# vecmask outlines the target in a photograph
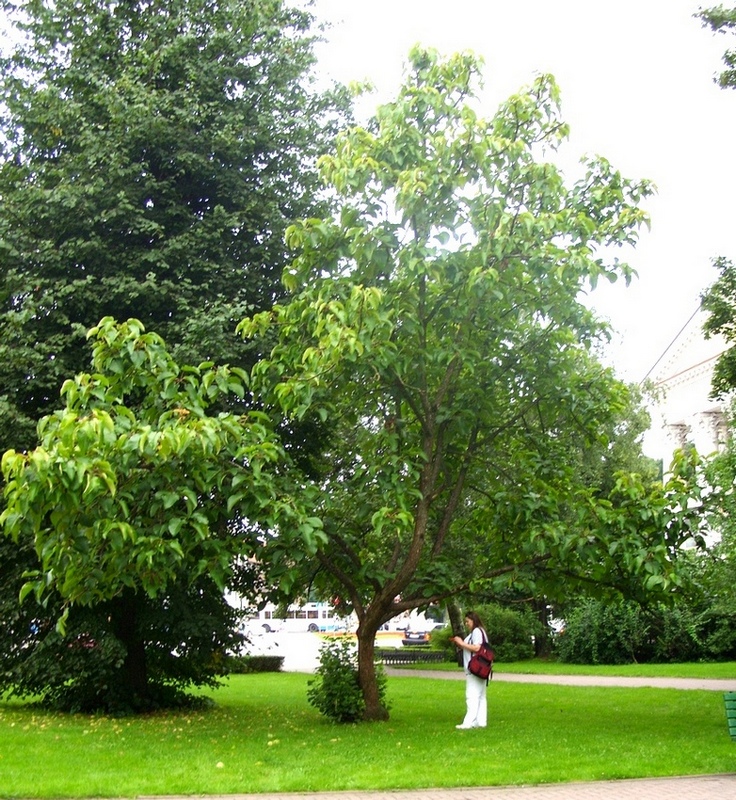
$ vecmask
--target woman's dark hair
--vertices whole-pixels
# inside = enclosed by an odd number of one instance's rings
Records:
[[[466,619],[470,619],[473,624],[473,629],[478,628],[483,629],[483,625],[481,620],[477,612],[473,611],[469,611],[464,614]]]

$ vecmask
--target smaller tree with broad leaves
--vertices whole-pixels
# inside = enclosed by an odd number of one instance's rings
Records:
[[[26,604],[56,603],[60,616],[55,630],[23,614],[16,631],[23,647],[3,650],[5,659],[21,652],[26,656],[0,672],[2,688],[25,694],[35,690],[66,707],[108,707],[149,708],[165,701],[165,690],[210,682],[218,674],[218,656],[234,641],[230,614],[221,595],[228,584],[253,585],[260,577],[253,564],[268,550],[274,563],[273,581],[288,580],[284,554],[297,544],[301,552],[313,552],[320,536],[319,521],[300,512],[288,483],[285,454],[263,413],[217,411],[218,403],[230,392],[243,399],[248,381],[243,371],[205,363],[195,367],[178,365],[168,353],[162,340],[133,319],[119,325],[107,317],[88,334],[93,341],[93,373],[83,373],[63,384],[64,407],[39,423],[40,446],[26,453],[10,450],[2,457],[6,507],[0,519],[6,533],[22,545],[33,543],[39,564],[19,591]],[[58,647],[76,647],[86,667],[76,675],[44,676],[34,665]],[[105,615],[85,614],[85,609],[105,610]]]

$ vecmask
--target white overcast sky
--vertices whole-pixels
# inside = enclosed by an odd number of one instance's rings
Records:
[[[369,109],[393,96],[400,82],[409,49],[416,43],[434,47],[444,54],[470,49],[485,59],[485,88],[478,105],[490,117],[499,102],[543,72],[553,73],[561,88],[563,116],[572,128],[563,164],[584,154],[601,153],[629,178],[648,178],[656,183],[659,193],[645,205],[652,218],[652,232],[643,231],[638,247],[626,256],[639,275],[628,289],[621,284],[596,290],[593,304],[617,331],[609,352],[620,376],[635,382],[643,378],[698,306],[700,293],[716,278],[711,258],[721,255],[736,260],[736,90],[720,90],[713,82],[725,48],[736,46],[736,37],[712,34],[692,16],[699,8],[698,0],[378,0],[317,0],[314,12],[332,26],[317,51],[323,73],[341,82],[370,79],[377,88]]]

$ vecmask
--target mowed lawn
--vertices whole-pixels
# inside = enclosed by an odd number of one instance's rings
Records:
[[[336,725],[319,716],[306,702],[308,674],[276,674],[234,676],[212,695],[217,705],[206,711],[157,714],[133,718],[54,714],[11,702],[0,704],[0,793],[4,798],[127,797],[144,794],[219,794],[259,792],[440,787],[534,783],[731,772],[736,770],[736,743],[729,739],[722,693],[690,690],[572,687],[494,682],[489,688],[489,729],[458,732],[454,727],[464,714],[464,682],[407,676],[389,678],[391,718],[387,723]]]

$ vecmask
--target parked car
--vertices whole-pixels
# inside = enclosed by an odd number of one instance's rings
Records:
[[[430,633],[424,631],[420,632],[416,631],[406,631],[402,640],[402,645],[407,646],[419,646],[428,645],[430,640]]]

